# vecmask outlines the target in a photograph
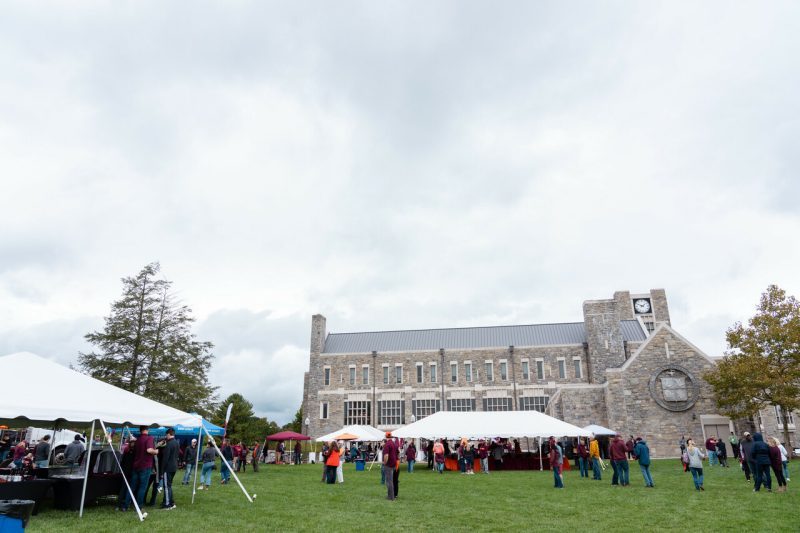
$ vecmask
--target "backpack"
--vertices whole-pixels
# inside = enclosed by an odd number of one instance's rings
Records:
[[[689,459],[689,455],[687,451],[684,451],[682,454],[681,459],[684,465],[685,464],[689,464],[690,460]]]

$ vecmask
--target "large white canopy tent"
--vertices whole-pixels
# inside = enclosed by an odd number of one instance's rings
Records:
[[[385,433],[371,426],[359,425],[348,425],[336,431],[320,437],[315,440],[318,442],[328,442],[337,438],[337,436],[345,434],[350,434],[359,438],[353,440],[373,442],[380,441],[385,437]]]
[[[22,352],[0,357],[0,368],[16,377],[5,381],[0,390],[0,422],[8,425],[47,424],[79,426],[92,426],[87,453],[90,455],[96,421],[105,429],[105,424],[144,426],[172,426],[180,424],[203,428],[201,416],[190,414],[111,385],[31,353]],[[243,487],[236,474],[232,472],[242,490],[252,503],[252,498]],[[145,517],[133,498],[134,504],[141,521]],[[88,459],[84,482],[84,495],[88,476]],[[82,517],[84,501],[82,497],[80,513]]]
[[[595,424],[591,424],[582,428],[592,433],[596,436],[609,436],[616,435],[616,432],[602,426]]]

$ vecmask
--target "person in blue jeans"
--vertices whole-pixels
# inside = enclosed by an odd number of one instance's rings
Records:
[[[698,447],[695,446],[693,439],[688,439],[686,442],[687,449],[686,450],[689,460],[688,466],[693,478],[695,489],[699,491],[704,491],[703,463],[702,462],[705,456]]]
[[[633,452],[634,457],[638,460],[645,483],[645,487],[651,488],[654,487],[652,476],[649,470],[650,466],[650,452],[646,442],[641,437],[637,437]]]
[[[581,478],[588,478],[589,474],[588,473],[589,451],[584,438],[580,438],[577,448],[577,452],[580,475]]]
[[[140,434],[133,451],[133,470],[131,476],[131,488],[140,509],[143,507],[145,494],[154,464],[154,458],[158,453],[154,444],[153,438],[149,436],[149,428],[146,426],[139,426]],[[121,510],[127,510],[131,500],[130,494],[127,494]]]
[[[203,490],[204,486],[207,490],[211,485],[211,477],[213,468],[215,464],[216,452],[210,440],[208,441],[205,449],[202,454],[201,459],[202,467],[200,479],[200,484],[197,490]]]
[[[564,488],[563,481],[561,473],[561,469],[563,461],[563,451],[561,447],[552,436],[550,439],[550,465],[553,472],[554,480],[554,488]]]

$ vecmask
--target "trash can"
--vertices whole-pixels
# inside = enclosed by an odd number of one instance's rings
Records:
[[[364,471],[365,469],[365,460],[363,459],[358,459],[355,461],[356,465],[356,471]]]
[[[0,500],[0,533],[12,533],[23,532],[29,520],[36,502],[32,500]]]

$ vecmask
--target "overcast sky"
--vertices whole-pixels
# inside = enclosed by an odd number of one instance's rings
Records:
[[[240,391],[261,414],[286,423],[300,406],[312,313],[327,315],[329,332],[580,321],[582,300],[611,297],[614,291],[666,288],[674,327],[711,356],[723,353],[725,328],[752,315],[761,292],[772,282],[800,297],[800,178],[800,61],[800,3],[796,2],[300,2],[0,2],[0,354],[28,350],[68,364],[87,348],[82,335],[101,326],[111,302],[122,294],[120,279],[157,260],[182,301],[194,309],[199,337],[216,345],[212,379],[224,395]]]

